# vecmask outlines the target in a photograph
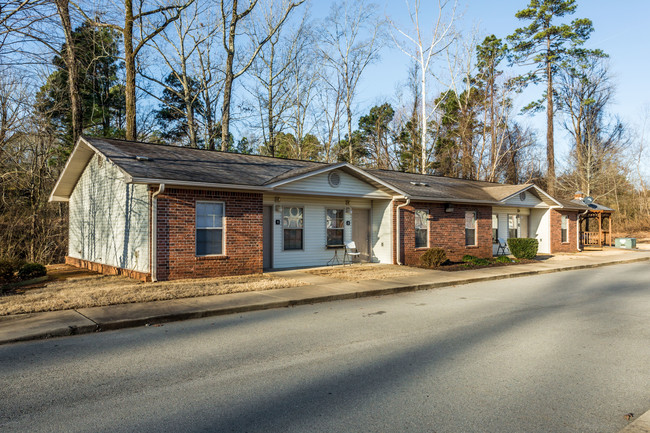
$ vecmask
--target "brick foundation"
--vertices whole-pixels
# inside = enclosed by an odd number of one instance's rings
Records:
[[[263,237],[262,194],[258,193],[196,190],[169,188],[157,197],[157,280],[165,280],[250,274],[263,272]],[[197,201],[219,201],[225,203],[224,235],[225,240],[224,255],[197,257],[195,242],[195,211]]]
[[[416,209],[429,210],[429,247],[440,247],[446,251],[448,259],[459,262],[465,254],[486,258],[492,257],[492,243],[491,222],[492,208],[488,206],[462,205],[455,205],[452,212],[445,212],[445,205],[441,203],[412,202],[409,206],[401,207],[400,236],[400,242],[396,243],[397,230],[393,230],[393,238],[394,244],[401,248],[400,254],[402,263],[411,266],[419,265],[420,257],[428,248],[415,248],[415,226],[414,213]],[[465,246],[465,211],[477,211],[477,246]],[[405,202],[394,202],[393,227],[396,227],[397,206]],[[396,249],[393,250],[393,263],[397,262]]]
[[[567,253],[574,253],[578,251],[577,240],[577,222],[578,212],[572,211],[567,211],[552,209],[550,211],[550,243],[551,253],[556,253],[560,252]],[[568,243],[561,243],[561,216],[566,214],[569,218],[568,229]]]
[[[115,275],[124,276],[146,282],[151,280],[151,275],[147,273],[131,270],[116,267],[104,264],[66,256],[65,259],[65,263],[69,265],[90,270],[93,271],[108,275]]]

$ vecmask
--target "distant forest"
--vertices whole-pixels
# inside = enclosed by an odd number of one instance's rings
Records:
[[[309,0],[125,0],[120,2],[53,0],[4,0],[0,10],[0,257],[49,263],[61,261],[67,249],[67,205],[48,202],[48,196],[78,138],[82,135],[154,142],[222,151],[331,162],[346,161],[361,166],[509,183],[534,182],[557,197],[570,198],[578,190],[615,209],[615,230],[622,234],[650,232],[650,206],[644,133],[627,127],[611,109],[616,88],[608,67],[608,53],[584,45],[595,30],[588,17],[575,17],[576,0],[521,0],[521,10],[512,12],[522,26],[501,35],[489,35],[459,30],[456,1],[442,0],[426,7],[417,0],[403,3],[410,19],[400,23],[384,15],[381,8],[366,0],[333,1],[327,16],[313,16]],[[357,100],[369,66],[379,61],[381,50],[389,45],[402,54],[393,61],[409,73],[390,101],[362,108]],[[561,133],[571,136],[569,159],[556,167],[555,136]],[[523,114],[546,113],[546,131],[535,131],[521,121]],[[522,111],[514,109],[514,101],[526,89],[539,92]]]

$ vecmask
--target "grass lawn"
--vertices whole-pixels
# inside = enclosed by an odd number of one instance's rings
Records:
[[[308,270],[307,272],[313,274],[350,281],[358,281],[374,279],[387,279],[401,277],[407,277],[422,274],[421,270],[404,266],[390,265],[364,264],[354,264],[356,265],[331,267]]]
[[[61,310],[129,303],[174,299],[213,295],[301,286],[307,284],[301,281],[264,274],[242,276],[145,283],[123,277],[103,275],[65,265],[48,266],[48,280],[29,286],[15,287],[0,297],[0,316],[14,314]]]

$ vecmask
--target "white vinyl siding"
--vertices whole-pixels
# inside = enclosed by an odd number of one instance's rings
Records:
[[[496,215],[498,219],[498,229],[499,237],[507,240],[509,235],[508,226],[508,215],[520,215],[521,230],[520,237],[532,237],[538,239],[539,243],[539,253],[550,253],[550,247],[548,235],[549,208],[520,208],[492,207],[493,215]],[[496,254],[497,248],[496,243],[493,247],[493,253]]]
[[[149,272],[149,195],[146,185],[125,184],[122,172],[109,161],[96,155],[91,158],[69,198],[69,256],[98,263],[141,272]]]
[[[520,198],[518,194],[508,200],[504,204],[507,206],[520,207],[518,206],[525,207],[531,207],[542,206],[546,207],[543,201],[541,201],[534,193],[529,190],[524,192],[526,196],[523,202]]]
[[[363,199],[323,198],[292,196],[279,196],[279,202],[275,202],[275,197],[270,195],[264,196],[264,204],[273,206],[273,250],[272,267],[277,269],[291,267],[314,266],[323,266],[334,256],[334,250],[327,247],[327,226],[326,221],[327,209],[344,209],[343,220],[344,242],[352,241],[352,214],[344,211],[347,208],[371,209],[371,200]],[[384,263],[391,263],[392,254],[390,248],[390,200],[374,200],[371,214],[372,236],[371,240],[372,252],[372,261]],[[282,221],[282,214],[284,207],[303,207],[303,250],[284,250],[282,244],[283,234],[282,224],[275,224],[276,219]],[[343,249],[338,252],[339,259],[343,258]]]
[[[390,198],[388,194],[383,191],[379,190],[372,185],[356,177],[341,170],[335,170],[340,177],[340,182],[337,187],[333,187],[329,184],[328,179],[329,172],[319,174],[285,184],[275,188],[279,192],[294,192],[316,194],[348,196],[353,197],[367,197]]]

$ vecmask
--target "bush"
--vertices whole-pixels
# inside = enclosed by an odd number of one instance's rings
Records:
[[[499,256],[493,259],[497,263],[512,263],[512,261],[509,257],[505,256]]]
[[[18,277],[22,280],[27,280],[47,275],[46,267],[38,263],[27,263],[22,266],[18,272]]]
[[[533,238],[509,238],[507,241],[508,247],[510,251],[514,256],[515,258],[522,259],[533,259],[536,257],[538,249],[538,240]]]
[[[469,255],[464,255],[462,259],[463,262],[469,264],[477,266],[488,266],[491,262],[487,259],[481,258],[475,256]]]
[[[429,249],[420,257],[420,261],[422,265],[429,268],[439,266],[446,262],[447,258],[445,250],[441,248],[434,247]]]
[[[0,260],[0,283],[5,283],[10,282],[13,278],[17,268],[14,261],[8,260]]]

